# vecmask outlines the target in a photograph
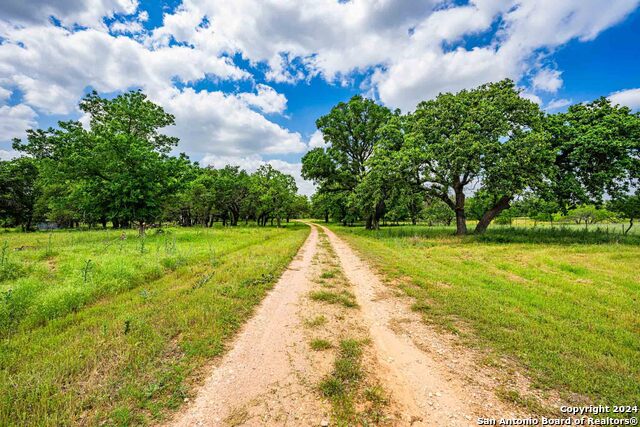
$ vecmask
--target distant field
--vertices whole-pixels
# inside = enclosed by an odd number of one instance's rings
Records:
[[[238,329],[296,253],[309,231],[307,226],[291,224],[282,229],[249,227],[202,229],[165,229],[162,234],[151,230],[143,240],[129,230],[123,240],[120,231],[63,231],[30,233],[0,233],[0,425],[30,425],[105,424],[112,425],[143,424],[163,418],[167,410],[179,406],[187,396],[191,377],[212,357],[221,353],[226,339]]]
[[[594,403],[633,405],[640,401],[640,235],[624,237],[610,233],[590,233],[572,230],[524,229],[497,227],[482,236],[453,237],[453,229],[409,226],[391,227],[371,232],[358,227],[331,226],[390,279],[398,279],[405,291],[416,299],[415,308],[423,313],[426,320],[456,332],[469,344],[489,349],[499,355],[514,356],[540,389],[557,389],[566,397],[576,398],[575,393]]]
[[[622,234],[630,227],[628,222],[597,223],[593,224],[576,224],[572,222],[561,222],[535,221],[532,219],[524,217],[513,218],[511,224],[504,224],[492,223],[489,229],[494,230],[517,228],[534,229],[532,228],[543,229],[550,229],[581,232],[586,231],[613,234]],[[640,235],[640,226],[636,222],[626,234],[633,235]],[[471,220],[467,220],[467,225],[470,230],[476,227],[477,221]],[[390,226],[405,225],[411,225],[411,222],[402,222],[398,224],[393,223],[385,224]],[[428,222],[418,222],[418,226],[429,226]],[[447,228],[437,226],[435,228]]]

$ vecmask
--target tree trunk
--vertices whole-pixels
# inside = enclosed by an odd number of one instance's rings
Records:
[[[380,226],[380,222],[378,218],[375,216],[373,217],[372,226],[371,230],[379,230]]]
[[[373,225],[375,230],[379,229],[379,223],[382,218],[383,220],[386,210],[386,206],[384,201],[378,202],[375,209]]]
[[[503,196],[492,208],[485,212],[480,220],[477,225],[475,231],[476,234],[484,233],[493,219],[504,210],[510,207],[511,196]]]
[[[234,208],[232,209],[230,209],[231,215],[231,226],[237,226],[239,218],[239,210],[238,210]]]
[[[368,231],[369,230],[373,229],[373,215],[369,215],[367,218],[365,227]]]
[[[456,235],[463,235],[467,233],[466,219],[465,208],[465,195],[461,188],[455,190],[455,203],[456,225]]]
[[[140,221],[139,224],[138,231],[139,229],[139,236],[144,236],[145,234],[145,225],[144,221]]]
[[[329,215],[328,211],[325,211],[324,220],[325,223],[328,223],[329,221]]]
[[[634,222],[634,218],[632,217],[631,217],[629,223],[629,227],[624,231],[624,235],[627,235],[629,231],[630,231],[633,226]]]

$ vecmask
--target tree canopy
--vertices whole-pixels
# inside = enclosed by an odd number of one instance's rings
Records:
[[[380,219],[416,221],[419,216],[431,222],[447,222],[441,210],[443,203],[455,216],[457,234],[466,234],[469,208],[476,222],[475,232],[482,233],[496,217],[511,218],[516,211],[510,208],[515,201],[527,199],[529,212],[539,220],[552,218],[556,211],[566,212],[580,205],[602,206],[606,200],[625,199],[638,185],[640,166],[640,115],[602,98],[590,103],[571,106],[566,113],[545,114],[538,105],[522,97],[514,82],[509,79],[454,93],[442,93],[435,98],[419,103],[415,111],[404,115],[376,106],[374,101],[356,97],[337,106],[317,123],[329,147],[311,150],[303,159],[303,176],[316,182],[319,190],[312,200],[320,206],[325,218],[330,215],[344,223],[363,220],[367,228],[377,228]],[[465,204],[468,197],[473,197],[472,207]]]
[[[63,121],[55,128],[28,130],[26,141],[14,140],[14,149],[24,154],[22,158],[0,162],[0,223],[29,230],[36,221],[47,220],[69,228],[80,224],[122,227],[137,225],[143,234],[146,225],[170,221],[186,226],[212,226],[216,220],[230,226],[251,220],[262,226],[282,222],[308,213],[349,224],[361,221],[372,230],[382,223],[424,220],[431,224],[448,224],[455,220],[457,234],[467,234],[467,220],[477,221],[474,232],[483,233],[495,218],[509,224],[515,215],[526,215],[537,221],[553,221],[558,211],[586,223],[617,217],[628,218],[631,225],[638,216],[637,202],[640,174],[640,114],[603,98],[569,107],[567,111],[554,114],[543,113],[537,104],[523,98],[515,83],[508,79],[453,93],[444,93],[418,104],[414,112],[401,114],[360,95],[339,103],[315,122],[327,145],[309,150],[302,158],[302,176],[316,183],[317,191],[311,199],[298,195],[294,178],[265,163],[252,174],[236,166],[202,167],[183,154],[173,155],[179,140],[166,132],[176,119],[137,90],[106,99],[92,91],[78,105],[87,121]]]
[[[173,220],[183,225],[201,224],[210,227],[217,218],[225,225],[237,225],[240,218],[254,219],[262,225],[273,219],[279,223],[306,210],[306,200],[298,197],[294,178],[265,165],[251,175],[238,167],[227,166],[220,169],[202,168],[183,154],[174,157],[170,152],[178,145],[178,138],[164,134],[164,129],[174,124],[174,117],[152,102],[141,91],[132,91],[108,99],[91,92],[80,102],[80,109],[88,119],[88,127],[77,121],[60,122],[57,128],[27,130],[27,141],[15,140],[13,146],[26,156],[10,162],[0,162],[0,181],[3,189],[0,195],[0,218],[11,219],[11,224],[31,228],[34,216],[57,222],[63,226],[73,226],[82,223],[92,226],[99,223],[106,227],[109,222],[116,228],[137,225],[143,234],[146,225]]]

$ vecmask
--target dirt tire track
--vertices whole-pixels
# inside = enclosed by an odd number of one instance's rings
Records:
[[[264,425],[318,425],[328,411],[314,394],[301,382],[299,373],[311,369],[304,355],[308,348],[301,331],[300,320],[296,313],[298,301],[309,288],[308,274],[312,260],[317,250],[318,230],[313,226],[310,234],[293,261],[257,309],[255,314],[245,325],[232,344],[230,350],[213,370],[193,401],[170,425],[179,426]]]
[[[303,325],[304,313],[310,314],[308,292],[318,286],[317,278],[323,267],[313,260],[325,249],[319,247],[319,227],[323,230],[360,307],[339,326],[334,323],[330,333],[359,325],[370,338],[373,351],[366,357],[370,364],[367,368],[390,396],[394,413],[392,425],[429,426],[474,426],[478,417],[521,417],[527,415],[516,407],[505,403],[496,397],[486,372],[479,369],[468,352],[453,347],[422,321],[421,317],[410,309],[410,301],[396,295],[349,246],[326,227],[308,224],[311,228],[310,234],[295,258],[236,338],[198,392],[194,401],[175,417],[169,425],[181,426],[267,425],[290,426],[318,426],[330,418],[331,408],[317,391],[317,380],[325,375],[330,364],[309,353],[309,332]],[[456,357],[442,358],[443,351]]]
[[[519,408],[509,405],[498,399],[490,388],[475,385],[465,377],[469,372],[456,372],[435,356],[445,344],[412,310],[406,300],[395,297],[389,289],[372,270],[347,244],[328,228],[320,226],[327,235],[341,263],[345,275],[352,283],[356,298],[362,309],[362,313],[369,327],[372,341],[383,371],[380,376],[384,386],[415,421],[412,425],[443,426],[475,426],[477,417],[509,418],[525,416]],[[404,327],[411,330],[411,334],[404,334],[394,327],[399,321]],[[469,366],[474,363],[467,361]]]

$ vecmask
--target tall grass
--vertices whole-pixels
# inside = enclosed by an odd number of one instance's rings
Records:
[[[521,243],[564,244],[617,244],[640,245],[640,234],[629,234],[625,236],[621,233],[608,230],[604,228],[596,228],[586,229],[582,227],[563,226],[553,227],[531,227],[493,226],[485,234],[470,234],[456,239],[464,242]],[[352,234],[378,239],[409,238],[447,239],[454,235],[456,228],[438,226],[434,227],[405,225],[401,226],[384,227],[374,232],[366,230],[362,227],[344,227]]]
[[[46,234],[4,234],[11,248],[24,247],[22,251],[12,251],[11,256],[24,267],[26,274],[16,280],[3,280],[1,304],[5,335],[0,346],[0,425],[65,425],[74,424],[139,425],[163,420],[168,412],[182,405],[205,362],[223,351],[225,342],[242,324],[293,257],[308,233],[308,227],[291,224],[288,228],[178,229],[145,238],[144,253],[134,231],[121,241],[120,232],[102,231],[80,232],[53,232],[50,251]]]

